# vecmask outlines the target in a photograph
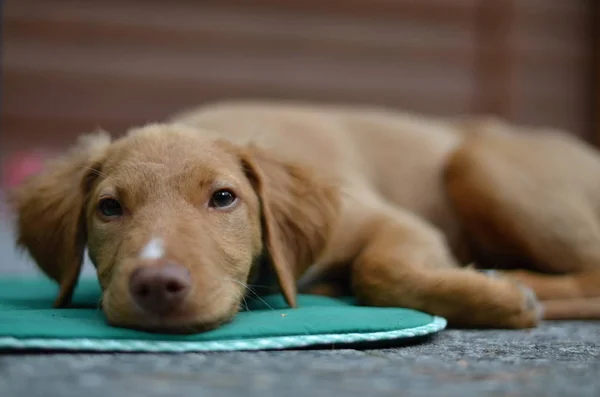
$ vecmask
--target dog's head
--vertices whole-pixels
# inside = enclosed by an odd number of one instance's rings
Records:
[[[254,282],[258,272],[272,272],[287,302],[295,307],[296,278],[320,253],[326,245],[338,208],[338,191],[335,186],[320,180],[308,169],[283,161],[268,151],[249,146],[240,147],[205,133],[182,126],[162,124],[140,128],[113,142],[104,133],[85,137],[65,156],[49,164],[43,172],[31,178],[18,189],[13,196],[18,216],[18,243],[25,247],[43,271],[61,285],[55,306],[68,305],[78,278],[86,245],[103,291],[103,309],[110,323],[120,326],[171,332],[192,332],[212,328],[231,319],[239,309],[249,284]]]

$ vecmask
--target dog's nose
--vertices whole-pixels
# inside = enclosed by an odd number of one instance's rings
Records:
[[[150,312],[157,314],[165,314],[177,308],[183,301],[189,291],[191,283],[189,272],[185,267],[172,263],[160,266],[143,267],[135,270],[130,277],[129,286],[130,292],[135,302],[142,308]]]

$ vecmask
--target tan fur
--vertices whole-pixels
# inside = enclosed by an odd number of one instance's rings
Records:
[[[324,250],[330,236],[340,203],[338,191],[333,185],[323,182],[312,176],[312,170],[292,163],[283,163],[269,152],[249,145],[242,153],[241,159],[244,166],[261,202],[262,224],[262,232],[271,265],[275,268],[280,286],[288,303],[292,306],[296,307],[296,281]]]
[[[177,331],[208,329],[230,319],[238,309],[250,283],[269,283],[272,270],[288,303],[294,307],[297,279],[303,291],[336,295],[352,291],[366,305],[405,306],[447,317],[452,325],[519,328],[535,326],[541,317],[541,308],[529,286],[548,307],[546,318],[571,318],[597,316],[600,293],[600,224],[598,211],[600,159],[594,150],[561,132],[527,130],[485,118],[434,119],[380,109],[257,102],[212,104],[177,116],[168,122],[132,130],[127,136],[97,150],[77,149],[17,192],[20,242],[48,275],[61,283],[62,292],[56,304],[66,304],[75,282],[86,241],[104,291],[103,308],[110,322],[120,326]],[[189,268],[195,286],[181,311],[156,319],[137,310],[127,290],[128,277],[136,268],[173,260]],[[240,199],[233,209],[221,212],[206,207],[212,190],[224,185],[234,190]],[[103,194],[118,198],[127,211],[119,220],[103,221],[94,208]],[[506,272],[500,277],[492,277],[464,264],[475,259],[482,265],[510,267],[516,263],[526,263],[528,271]],[[165,258],[147,261],[138,254],[154,235],[164,240]]]
[[[81,268],[85,247],[85,226],[82,221],[86,198],[89,187],[96,177],[95,166],[101,160],[110,140],[107,134],[99,133],[82,138],[67,155],[50,163],[46,171],[31,178],[12,195],[18,214],[19,245],[26,247],[33,258],[46,275],[60,283],[60,293],[54,305],[58,306],[70,299]]]

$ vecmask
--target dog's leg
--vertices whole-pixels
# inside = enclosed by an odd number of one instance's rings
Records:
[[[507,271],[503,274],[529,286],[541,300],[561,300],[600,297],[600,222],[596,201],[600,201],[595,179],[600,173],[600,164],[595,153],[590,153],[584,148],[565,139],[541,140],[514,138],[503,138],[499,140],[481,140],[466,145],[455,154],[449,165],[446,178],[448,191],[463,224],[471,236],[484,251],[508,253],[530,259],[535,269]],[[577,318],[575,309],[573,316]]]
[[[424,221],[391,210],[384,214],[374,217],[370,226],[364,229],[367,236],[362,249],[352,265],[351,282],[353,292],[362,304],[377,306],[407,307],[446,317],[451,326],[509,328],[523,328],[535,326],[541,317],[540,309],[534,294],[529,290],[504,278],[493,278],[472,269],[458,267],[454,262],[442,237]]]

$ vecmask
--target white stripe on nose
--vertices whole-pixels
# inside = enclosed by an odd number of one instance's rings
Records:
[[[163,240],[160,238],[152,238],[148,244],[143,248],[140,254],[140,258],[144,259],[153,260],[159,259],[163,257],[164,251]]]

